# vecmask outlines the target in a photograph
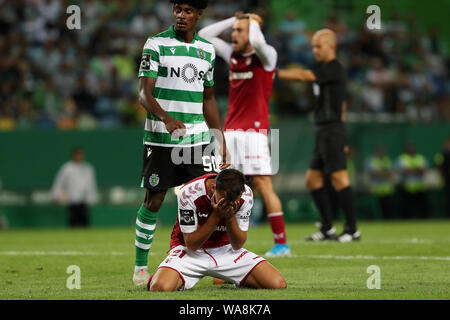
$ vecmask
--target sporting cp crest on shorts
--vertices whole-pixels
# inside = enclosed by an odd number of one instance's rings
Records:
[[[149,178],[149,184],[153,187],[157,186],[159,184],[159,180],[160,180],[157,174],[152,174]]]

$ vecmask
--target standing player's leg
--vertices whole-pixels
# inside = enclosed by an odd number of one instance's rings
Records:
[[[340,208],[344,211],[346,219],[343,232],[339,235],[337,240],[344,242],[359,240],[360,236],[359,232],[356,227],[356,207],[353,190],[350,185],[350,181],[347,169],[347,149],[348,149],[345,129],[342,125],[329,127],[325,133],[325,137],[322,150],[324,172],[329,173],[330,175],[331,183],[336,191]]]
[[[336,240],[335,230],[332,224],[332,208],[330,198],[327,190],[324,185],[324,176],[323,171],[314,169],[308,169],[306,175],[306,185],[320,214],[321,222],[320,230],[304,240],[312,241],[331,240]]]
[[[138,211],[136,221],[136,227],[135,247],[136,251],[135,260],[135,267],[133,281],[136,285],[143,285],[149,279],[148,268],[148,254],[152,244],[153,237],[156,227],[156,223],[158,216],[158,212],[163,202],[167,190],[154,192],[147,190],[144,202]]]
[[[319,212],[321,220],[321,225],[319,230],[304,240],[311,241],[336,240],[336,230],[332,225],[333,213],[333,209],[330,195],[326,186],[325,185],[325,160],[327,141],[326,132],[324,128],[317,128],[315,136],[315,144],[311,159],[309,168],[306,174],[306,186],[308,189]]]
[[[167,190],[172,187],[180,184],[175,173],[176,167],[171,158],[172,148],[152,146],[145,145],[143,152],[143,165],[141,179],[141,188],[146,188],[146,195],[143,203],[139,209],[137,215],[136,224],[135,247],[136,254],[133,281],[135,285],[141,285],[147,282],[149,276],[147,267],[148,263],[148,255],[152,242],[158,216],[158,212],[164,200]]]
[[[274,191],[271,176],[261,176],[253,176],[254,189],[260,194],[263,199],[268,215],[269,223],[270,223],[273,234],[275,245],[271,250],[266,253],[266,256],[281,256],[290,254],[290,249],[287,244],[283,211],[281,202],[278,196]]]
[[[334,188],[337,192],[340,205],[341,208],[345,214],[346,220],[343,233],[337,239],[342,242],[346,242],[355,240],[359,240],[360,236],[356,226],[356,209],[354,195],[353,191],[350,185],[350,181],[347,170],[339,170],[331,173],[331,180]]]

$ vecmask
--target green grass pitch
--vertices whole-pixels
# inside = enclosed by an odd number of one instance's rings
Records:
[[[292,257],[274,258],[268,260],[281,271],[288,283],[287,290],[264,290],[236,289],[230,285],[213,286],[211,278],[205,277],[192,289],[184,292],[164,293],[150,293],[131,284],[134,264],[134,228],[68,230],[24,230],[0,232],[0,299],[124,299],[171,300],[178,299],[215,300],[242,299],[246,300],[341,299],[450,299],[450,221],[428,221],[360,222],[359,227],[362,234],[362,241],[353,243],[306,243],[302,239],[316,230],[312,224],[287,224],[287,237],[292,250]],[[250,229],[245,248],[263,255],[272,245],[270,225],[264,224]],[[149,258],[149,267],[152,272],[167,254],[171,228],[158,226]],[[65,286],[68,278],[67,268],[71,265],[78,265],[81,271],[81,288],[70,290]],[[368,289],[367,281],[371,274],[367,273],[367,268],[373,264],[380,268],[381,289]]]

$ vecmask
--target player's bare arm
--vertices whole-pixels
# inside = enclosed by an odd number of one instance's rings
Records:
[[[222,170],[230,166],[230,157],[226,145],[226,141],[224,136],[220,118],[220,115],[217,104],[214,94],[214,87],[205,87],[204,91],[203,110],[205,121],[210,129],[215,129],[214,134],[217,135],[220,131],[220,136],[216,136],[217,141],[222,143],[218,143],[219,148],[219,152],[221,153],[222,162],[219,166],[220,170]]]
[[[155,87],[156,79],[148,77],[141,77],[139,80],[139,101],[146,110],[157,118],[164,122],[165,125],[168,132],[172,134],[177,129],[177,136],[183,136],[186,131],[185,125],[180,121],[176,119],[171,116],[164,110],[161,107],[152,94]]]
[[[247,237],[247,233],[246,231],[242,231],[239,227],[236,220],[236,216],[234,214],[229,218],[227,219],[226,224],[227,231],[229,239],[231,245],[234,250],[238,250],[242,248],[244,245],[246,241]]]
[[[216,202],[216,197],[212,196],[211,204],[213,209],[212,213],[207,220],[203,225],[199,226],[197,230],[191,233],[183,233],[183,237],[187,248],[194,251],[200,248],[207,239],[211,236],[220,220],[227,216],[231,215],[233,209],[229,201],[227,201],[223,198]]]
[[[242,248],[246,241],[247,237],[247,232],[240,229],[237,223],[236,213],[238,212],[239,208],[239,200],[234,201],[226,201],[225,205],[222,205],[222,208],[218,207],[218,215],[226,219],[226,226],[229,239],[230,243],[234,250],[238,250]],[[213,209],[216,204],[215,201],[215,197],[212,201]]]
[[[216,215],[210,215],[207,221],[201,226],[199,226],[197,230],[191,233],[183,233],[184,241],[188,249],[194,251],[200,248],[203,244],[211,235],[214,231],[217,225],[220,220]]]
[[[295,68],[291,69],[281,69],[277,70],[277,77],[284,80],[289,80],[307,82],[314,82],[317,80],[316,77],[312,71],[299,68]]]
[[[220,220],[218,216],[212,213],[204,224],[198,227],[198,229],[191,233],[183,233],[183,237],[187,248],[194,251],[200,248],[205,241],[211,236]]]

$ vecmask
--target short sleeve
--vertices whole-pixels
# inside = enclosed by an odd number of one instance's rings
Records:
[[[316,78],[316,82],[320,85],[328,83],[335,82],[341,79],[343,70],[341,70],[341,69],[337,63],[331,62],[330,63],[323,65],[320,66],[312,70]]]
[[[141,62],[139,69],[138,77],[148,77],[157,78],[158,73],[159,61],[159,49],[157,45],[156,40],[150,37],[145,44],[143,49]]]
[[[215,51],[213,48],[213,51],[211,55],[211,61],[210,68],[206,73],[204,79],[204,87],[210,87],[214,86],[214,73],[216,54],[215,56]]]
[[[246,185],[245,190],[241,198],[241,199],[245,200],[244,201],[239,210],[235,213],[237,223],[239,227],[242,231],[248,231],[250,219],[251,211],[253,204],[253,194],[251,188]]]
[[[191,195],[187,191],[182,189],[178,193],[177,197],[178,207],[178,221],[180,228],[181,232],[186,233],[191,233],[197,230],[198,222],[196,212],[196,207],[191,198]]]

